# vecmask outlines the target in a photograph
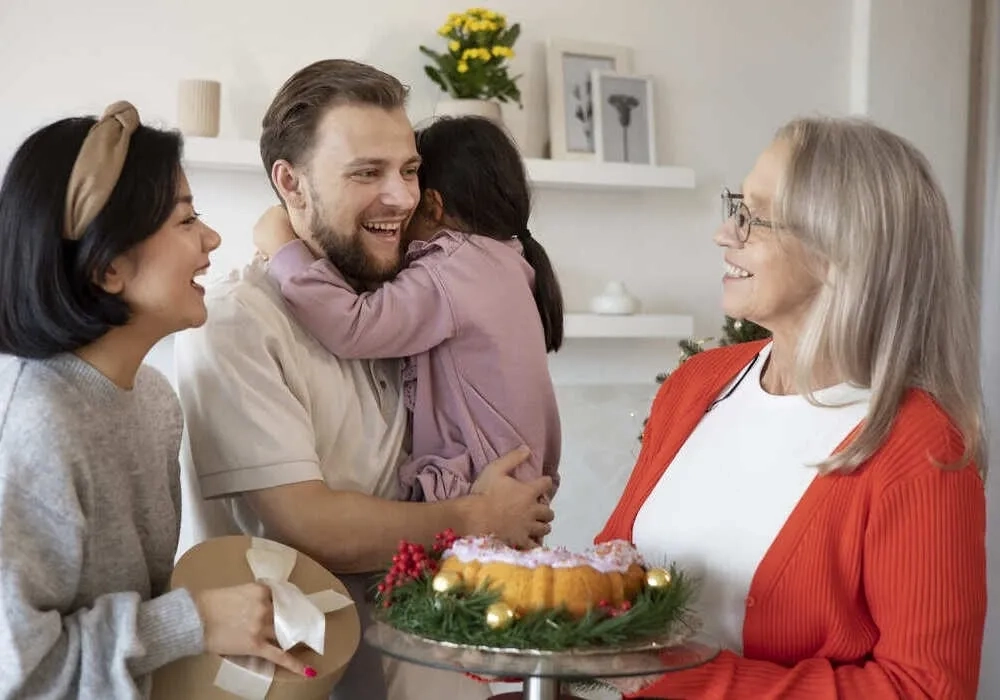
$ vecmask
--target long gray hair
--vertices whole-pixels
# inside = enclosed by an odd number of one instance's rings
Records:
[[[959,462],[941,467],[959,467],[973,460],[985,471],[975,297],[961,263],[944,196],[925,157],[907,140],[861,119],[808,119],[795,120],[778,130],[777,139],[790,145],[791,155],[775,197],[773,213],[786,233],[797,237],[826,264],[823,282],[799,340],[796,358],[797,386],[809,387],[813,368],[827,362],[845,380],[872,390],[868,413],[862,429],[846,449],[818,465],[824,471],[850,472],[873,454],[886,439],[906,389],[919,388],[929,393],[962,433],[965,452]]]

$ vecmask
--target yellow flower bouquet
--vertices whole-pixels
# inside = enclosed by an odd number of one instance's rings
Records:
[[[428,77],[453,99],[466,99],[497,100],[501,102],[513,102],[521,106],[521,95],[515,81],[521,76],[510,77],[506,61],[514,57],[513,45],[521,32],[519,24],[508,25],[505,15],[483,8],[472,8],[463,13],[452,13],[438,30],[438,34],[447,41],[447,51],[439,53],[421,44],[419,50],[435,62],[424,67]]]

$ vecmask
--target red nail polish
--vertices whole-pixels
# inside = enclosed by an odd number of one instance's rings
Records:
[[[309,678],[313,678],[317,676],[317,672],[314,668],[307,666],[304,670],[304,675]]]

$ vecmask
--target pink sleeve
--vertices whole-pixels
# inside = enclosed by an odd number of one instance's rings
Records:
[[[393,279],[372,292],[357,293],[327,259],[316,260],[302,241],[293,241],[282,247],[269,264],[268,273],[280,286],[281,292],[296,318],[329,352],[343,359],[404,357],[424,352],[455,335],[456,326],[450,301],[435,273],[427,264],[435,256],[427,254],[404,269]]]
[[[403,500],[420,500],[428,502],[447,500],[470,494],[473,485],[486,465],[477,468],[471,456],[466,450],[450,459],[434,455],[424,455],[414,458],[400,466],[398,472],[404,488]],[[534,460],[528,460],[517,467],[512,474],[518,481],[527,482],[542,476],[542,470],[534,465]],[[557,477],[553,477],[553,489],[558,485]]]
[[[399,471],[400,480],[404,487],[403,497],[407,500],[420,500],[428,502],[447,500],[469,494],[476,476],[471,457],[468,452],[464,451],[451,459],[432,455],[417,456],[400,466]]]

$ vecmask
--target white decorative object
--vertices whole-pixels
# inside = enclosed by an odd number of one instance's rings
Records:
[[[615,281],[608,283],[601,295],[594,298],[591,303],[591,309],[595,314],[610,315],[629,315],[635,313],[638,309],[639,305],[637,300],[629,294],[623,282]]]
[[[592,71],[594,112],[595,152],[599,161],[606,162],[651,165],[656,165],[655,126],[652,77],[646,76],[634,76],[606,71]]]
[[[181,80],[178,85],[178,125],[182,133],[187,136],[217,137],[219,132],[221,83],[210,80]]]
[[[501,108],[498,102],[491,100],[469,99],[452,99],[448,98],[439,100],[435,108],[435,116],[477,116],[487,118],[499,123],[501,119]]]
[[[629,48],[615,45],[559,39],[550,39],[547,48],[547,68],[549,115],[549,131],[552,158],[558,160],[596,160],[591,77],[593,69],[626,73],[631,71],[632,54]]]

